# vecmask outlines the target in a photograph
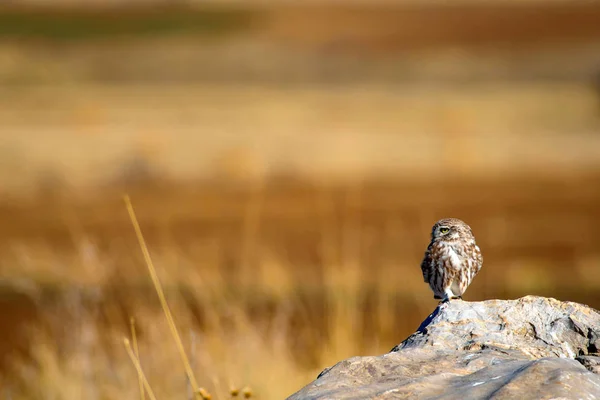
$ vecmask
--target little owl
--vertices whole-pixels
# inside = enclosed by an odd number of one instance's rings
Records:
[[[431,236],[431,241],[428,247],[421,265],[424,281],[428,283],[433,291],[435,299],[440,299],[445,302],[456,298],[460,299],[474,277],[482,267],[483,260],[480,249],[477,245],[471,228],[461,220],[453,218],[439,220],[433,225]]]

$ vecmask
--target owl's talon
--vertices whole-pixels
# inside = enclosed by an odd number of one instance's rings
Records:
[[[448,303],[452,300],[459,300],[463,301],[462,296],[455,296],[447,298],[446,298],[440,301],[440,304],[443,304]]]

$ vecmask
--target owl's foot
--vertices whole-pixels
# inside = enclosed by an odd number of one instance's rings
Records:
[[[439,297],[435,297],[434,295],[434,299],[438,299],[442,300],[440,302],[441,304],[446,303],[451,301],[449,300],[463,300],[461,296],[445,297],[447,298],[442,299]]]

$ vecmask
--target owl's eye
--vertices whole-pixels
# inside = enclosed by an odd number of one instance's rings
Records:
[[[447,234],[449,232],[449,228],[447,227],[441,227],[439,230],[440,233],[443,234]]]

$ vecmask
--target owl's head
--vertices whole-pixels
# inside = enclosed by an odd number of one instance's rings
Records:
[[[462,220],[454,218],[446,218],[438,221],[433,225],[431,236],[432,240],[455,240],[461,238],[473,238],[473,234],[471,228],[465,223]]]

